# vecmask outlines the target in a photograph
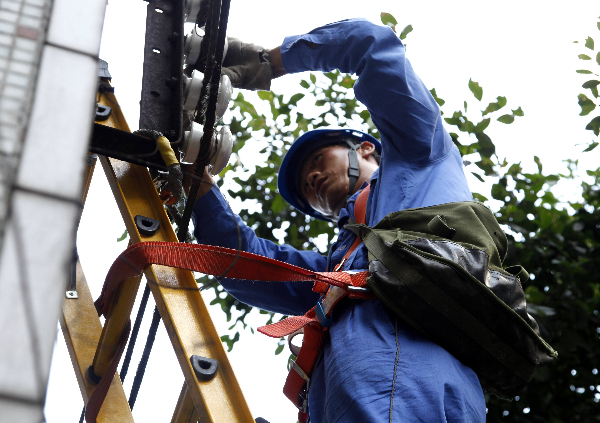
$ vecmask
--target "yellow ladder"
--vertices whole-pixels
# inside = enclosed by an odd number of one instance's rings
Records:
[[[192,272],[158,265],[152,265],[145,268],[145,275],[184,375],[185,381],[171,421],[173,423],[210,422],[221,423],[254,422],[251,414],[198,288]],[[77,298],[71,298],[64,301],[61,325],[85,404],[97,386],[87,376],[88,368],[92,367],[96,376],[103,376],[118,347],[118,342],[130,316],[142,276],[128,279],[112,304],[110,313],[102,327],[81,267],[78,262],[76,272]],[[130,237],[130,242],[161,241],[177,242],[177,238],[163,207],[147,168],[100,155],[100,160]],[[119,377],[116,373],[96,422],[126,423],[134,421]],[[210,381],[202,381],[197,378],[190,359],[193,355],[218,360],[218,371]],[[157,220],[160,224],[158,231],[152,236],[141,235],[133,219],[138,215]],[[112,107],[112,112],[108,119],[99,123],[121,130],[130,131],[119,107]],[[82,197],[84,202],[96,163],[88,166],[84,191]],[[100,104],[106,106],[118,104],[112,93],[103,93]]]

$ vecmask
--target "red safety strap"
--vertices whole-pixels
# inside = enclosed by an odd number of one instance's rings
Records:
[[[155,264],[186,269],[220,277],[225,277],[253,281],[283,282],[300,281],[321,282],[343,288],[349,286],[366,287],[366,275],[356,274],[351,275],[343,272],[316,272],[266,257],[242,251],[226,248],[206,245],[168,242],[154,242],[150,241],[132,245],[120,255],[110,268],[105,281],[100,298],[95,302],[99,313],[106,315],[110,306],[113,295],[122,281],[127,278],[141,274],[146,266],[150,264]],[[358,293],[351,296],[355,298],[365,297]]]
[[[250,253],[221,247],[195,244],[164,242],[145,242],[132,245],[121,254],[113,264],[108,273],[100,296],[95,304],[100,315],[108,315],[110,304],[121,283],[127,278],[141,274],[147,265],[154,264],[170,266],[217,276],[254,281],[285,282],[294,281],[306,281],[336,286],[345,289],[349,286],[360,288],[366,287],[368,272],[352,274],[341,272],[316,272],[273,259]],[[95,417],[106,395],[107,390],[104,381],[109,385],[115,375],[120,353],[108,370],[96,390],[98,393],[90,405],[88,421],[95,422]],[[287,326],[291,328],[303,327],[311,323],[312,317],[318,326],[318,320],[313,308],[313,315],[291,317],[281,322],[279,326],[274,328],[270,326],[259,328],[259,331],[273,337],[282,337],[279,332]],[[349,294],[351,298],[372,298],[369,294],[357,292]],[[127,340],[128,330],[120,345],[122,350]],[[318,341],[313,343],[318,350],[322,347]],[[315,334],[322,333],[320,326],[314,330]]]
[[[352,274],[341,272],[316,272],[273,259],[247,252],[214,246],[195,244],[163,242],[145,242],[132,245],[123,252],[112,265],[108,273],[100,296],[95,304],[100,315],[107,315],[114,295],[118,290],[120,284],[127,278],[141,274],[147,265],[156,264],[185,269],[215,276],[254,281],[284,282],[305,281],[314,282],[315,286],[340,288],[349,298],[362,299],[371,299],[376,297],[372,294],[363,292],[348,292],[347,287],[366,288],[368,271]],[[286,394],[297,406],[302,405],[305,411],[305,398],[300,405],[297,400],[305,386],[323,346],[325,333],[319,322],[314,307],[303,316],[293,316],[272,325],[257,328],[261,333],[278,338],[304,329],[304,338],[301,351],[295,364],[299,371],[290,372],[284,390]],[[359,196],[355,205],[355,211],[364,223],[368,187]],[[103,380],[112,381],[117,365],[104,375]],[[347,256],[361,243],[359,239],[352,246]],[[305,422],[307,417],[306,413],[300,413],[301,422]],[[90,412],[90,421],[95,421],[95,416]],[[101,406],[105,394],[98,401]],[[299,376],[306,371],[305,378]]]
[[[355,218],[356,222],[362,224],[366,224],[366,213],[368,196],[370,191],[370,184],[360,192],[360,193],[355,202],[355,206],[354,210]],[[350,256],[355,249],[362,243],[361,238],[357,236],[350,248],[345,255],[340,263],[336,266],[335,271],[340,270],[345,262]]]

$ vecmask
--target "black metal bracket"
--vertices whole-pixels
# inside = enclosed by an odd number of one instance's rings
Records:
[[[210,381],[215,375],[217,371],[218,367],[218,361],[214,359],[210,358],[203,357],[196,355],[192,355],[190,359],[193,368],[198,380],[203,381]]]
[[[160,222],[152,218],[146,217],[147,216],[136,215],[134,219],[137,228],[141,235],[148,236],[152,236],[157,232],[160,227]]]
[[[152,129],[162,132],[172,143],[180,142],[182,138],[183,116],[183,69],[184,39],[183,35],[184,13],[184,0],[152,0],[148,2],[147,13],[142,88],[140,106],[140,114],[139,129]]]
[[[112,108],[108,106],[98,104],[97,103],[95,120],[98,121],[103,121],[107,120],[110,116],[112,112]]]
[[[167,171],[168,169],[158,149],[157,144],[153,140],[124,131],[100,124],[95,123],[91,142],[89,150],[91,152],[125,161],[147,167]]]

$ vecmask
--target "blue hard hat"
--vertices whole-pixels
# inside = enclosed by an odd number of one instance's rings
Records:
[[[328,145],[342,143],[346,140],[352,141],[357,144],[367,141],[373,144],[377,152],[381,154],[381,143],[377,139],[370,135],[360,131],[349,129],[330,129],[318,129],[306,132],[294,142],[283,159],[278,174],[278,189],[281,196],[290,204],[297,209],[306,214],[321,220],[331,221],[332,219],[323,215],[312,208],[301,193],[298,183],[298,177],[302,166],[307,158],[316,150]]]

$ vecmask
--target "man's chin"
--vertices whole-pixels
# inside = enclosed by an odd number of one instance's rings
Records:
[[[325,216],[331,217],[337,220],[342,208],[345,207],[347,201],[347,197],[348,196],[344,195],[336,201],[330,203],[336,204],[336,207],[328,208],[327,210],[314,207],[313,208],[320,213]]]

